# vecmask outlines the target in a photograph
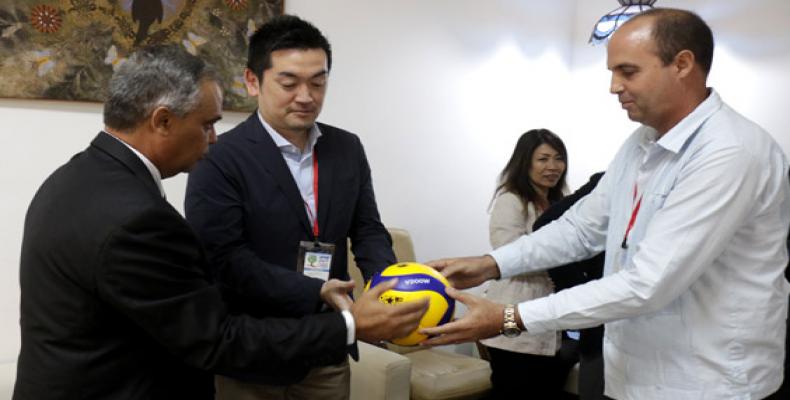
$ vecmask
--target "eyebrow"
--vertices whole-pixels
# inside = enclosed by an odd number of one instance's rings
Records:
[[[294,73],[286,71],[282,71],[284,72],[279,72],[278,75],[280,77],[293,78],[298,79],[301,77],[300,76]],[[329,73],[328,72],[327,70],[321,70],[309,78],[310,79],[318,78],[319,77],[325,76]]]
[[[621,69],[630,68],[639,68],[636,64],[628,63],[620,63],[622,64],[618,64],[610,68],[607,68],[611,71],[618,69],[623,70]]]

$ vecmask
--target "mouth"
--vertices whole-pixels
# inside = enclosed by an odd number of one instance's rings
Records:
[[[314,114],[314,110],[292,110],[291,113],[299,116],[311,116]]]
[[[543,178],[549,181],[558,181],[560,177],[560,175],[558,174],[552,174],[548,175],[544,175]]]

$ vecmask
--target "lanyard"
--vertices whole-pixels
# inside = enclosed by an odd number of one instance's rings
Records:
[[[314,217],[313,231],[315,239],[318,240],[319,232],[319,227],[317,218],[318,202],[318,166],[316,150],[314,145],[313,152],[313,180],[314,198],[316,214]]]
[[[309,218],[313,220],[313,232],[314,238],[317,243],[319,235],[319,229],[317,217],[318,201],[318,165],[316,152],[314,146],[312,155],[313,159],[313,189],[314,201],[316,213],[313,215],[308,203],[304,201],[306,210],[307,210]]]
[[[640,194],[638,201],[636,199],[638,191],[635,183],[634,188],[633,200],[637,202],[634,207],[626,230],[624,236],[621,246],[624,250],[628,247],[627,242],[630,232],[633,227],[641,205],[642,197]]]

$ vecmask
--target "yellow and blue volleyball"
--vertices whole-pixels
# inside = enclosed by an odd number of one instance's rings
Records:
[[[422,328],[434,327],[450,321],[454,313],[455,300],[446,294],[446,288],[450,286],[446,278],[433,268],[419,263],[408,262],[395,264],[388,267],[379,274],[374,275],[365,287],[366,291],[382,282],[398,278],[397,285],[380,296],[379,301],[388,304],[395,304],[429,298],[429,308],[422,318],[417,329],[405,337],[392,340],[392,343],[403,346],[414,346],[428,337],[417,332]]]

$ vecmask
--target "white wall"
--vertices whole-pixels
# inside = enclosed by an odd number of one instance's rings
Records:
[[[709,23],[713,31],[716,44],[712,70],[708,83],[718,91],[726,102],[747,117],[755,121],[769,131],[782,146],[786,153],[790,153],[790,115],[787,111],[790,98],[790,4],[787,0],[739,0],[725,1],[703,0],[658,0],[656,6],[685,8],[697,12]],[[622,140],[635,125],[627,120],[615,97],[608,94],[609,75],[605,67],[605,49],[586,44],[594,20],[617,5],[611,0],[577,0],[573,39],[572,69],[575,103],[573,114],[576,122],[568,133],[562,135],[570,142],[571,175],[578,173],[577,166],[585,169],[599,159],[590,150],[609,159]]]
[[[569,125],[563,115],[563,98],[570,75],[568,67],[573,9],[573,1],[426,1],[422,0],[374,1],[335,0],[330,2],[286,1],[288,10],[318,24],[333,43],[334,61],[328,96],[321,119],[359,134],[365,145],[374,175],[374,184],[384,224],[406,228],[413,234],[418,258],[423,259],[456,254],[473,254],[488,250],[486,209],[492,193],[495,179],[520,134],[530,127],[545,126],[563,133]]]
[[[327,102],[321,120],[358,133],[364,142],[373,169],[375,186],[384,223],[412,231],[418,258],[423,260],[446,256],[480,254],[488,249],[486,210],[498,171],[503,167],[518,136],[527,129],[541,127],[552,129],[565,140],[569,150],[571,186],[579,186],[593,172],[604,168],[624,137],[634,128],[609,92],[604,47],[590,47],[586,42],[595,19],[617,6],[615,0],[500,0],[483,2],[466,0],[336,0],[330,1],[286,0],[286,10],[312,21],[332,40],[335,58]],[[0,137],[0,182],[3,192],[0,208],[0,269],[0,362],[14,359],[18,351],[18,267],[22,225],[27,204],[44,178],[77,151],[82,150],[101,127],[101,108],[98,104],[0,99],[0,116],[5,132]],[[785,111],[790,101],[790,2],[783,0],[682,1],[660,0],[658,5],[684,7],[697,11],[712,24],[718,44],[711,82],[730,104],[771,131],[790,153],[790,113]],[[183,175],[165,181],[168,198],[181,209],[185,180]],[[225,131],[247,116],[227,112],[218,130]]]

